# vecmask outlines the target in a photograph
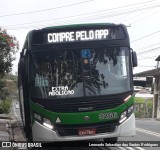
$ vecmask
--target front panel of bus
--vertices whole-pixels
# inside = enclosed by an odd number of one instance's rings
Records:
[[[122,136],[130,136],[134,135],[134,127],[133,102],[132,66],[131,61],[129,41],[127,43],[127,34],[122,27],[112,28],[107,27],[101,27],[83,28],[62,29],[57,29],[53,30],[49,29],[42,32],[37,32],[33,33],[32,38],[33,41],[32,50],[29,54],[30,70],[29,78],[30,90],[29,99],[31,108],[32,124],[32,130],[33,140],[46,141],[67,141],[88,139],[107,138]],[[39,37],[43,34],[43,38]],[[40,44],[43,40],[44,44]]]

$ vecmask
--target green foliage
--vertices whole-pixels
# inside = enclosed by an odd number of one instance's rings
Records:
[[[152,116],[153,103],[152,101],[148,100],[147,102],[148,112],[149,116],[147,117],[151,118]]]
[[[0,100],[3,100],[7,98],[8,95],[9,97],[9,92],[6,86],[6,82],[4,80],[0,80]]]
[[[6,30],[0,28],[0,77],[3,77],[5,74],[6,73],[10,72],[12,68],[12,61],[15,60],[15,54],[19,48],[19,44],[15,37],[8,34]]]
[[[135,97],[135,105],[136,103],[140,104],[144,104],[145,107],[145,104],[147,108],[142,109],[140,107],[140,111],[135,111],[135,115],[137,118],[146,116],[145,111],[144,109],[146,109],[146,112],[148,116],[147,117],[151,118],[152,116],[153,102],[153,101],[149,99],[147,100],[143,98],[141,98]]]
[[[6,100],[0,101],[0,114],[5,113],[9,113],[10,111],[11,104],[11,100],[7,99]]]
[[[10,100],[14,93],[15,96],[17,89],[17,77],[12,75],[6,75],[5,78],[1,79],[0,80],[0,114],[3,113],[9,113],[11,105],[11,100]]]
[[[153,102],[149,100],[148,99],[147,104],[148,108],[152,108],[153,106]]]
[[[6,83],[2,80],[0,80],[0,90],[2,90],[6,85]]]
[[[17,82],[18,76],[16,75],[6,73],[4,77],[2,78],[5,79],[16,80]]]
[[[139,111],[135,111],[135,117],[138,118],[143,118],[144,117],[144,113],[146,112],[142,111],[138,112]]]
[[[137,103],[144,103],[145,101],[145,99],[143,98],[136,97],[134,99],[136,104]]]

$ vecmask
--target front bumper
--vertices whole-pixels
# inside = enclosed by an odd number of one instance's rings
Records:
[[[50,129],[44,126],[36,121],[35,122],[32,127],[33,142],[34,141],[44,141],[48,142],[61,141],[69,141],[86,140],[97,139],[106,138],[117,137],[130,136],[134,136],[135,134],[135,117],[133,113],[130,117],[117,127],[115,131],[110,133],[104,133],[86,136],[59,136],[54,130],[50,130]]]

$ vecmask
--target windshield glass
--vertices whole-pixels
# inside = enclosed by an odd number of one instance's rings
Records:
[[[60,98],[83,97],[90,96],[96,96],[122,93],[130,90],[131,88],[130,84],[129,65],[129,49],[126,47],[95,47],[97,48],[75,49],[59,49],[52,51],[31,53],[31,96],[38,98],[45,98],[49,99]]]

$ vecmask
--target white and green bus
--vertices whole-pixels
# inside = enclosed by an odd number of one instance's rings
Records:
[[[118,137],[133,136],[135,135],[135,117],[133,112],[134,108],[133,79],[133,75],[132,71],[133,67],[137,66],[137,59],[136,54],[130,47],[129,36],[125,25],[119,24],[98,23],[96,24],[84,24],[49,27],[38,30],[33,30],[28,33],[20,57],[18,68],[18,82],[21,113],[24,129],[27,139],[33,141],[48,141],[52,142],[57,141],[74,141],[79,140],[102,139],[105,141],[115,141],[116,143]]]

